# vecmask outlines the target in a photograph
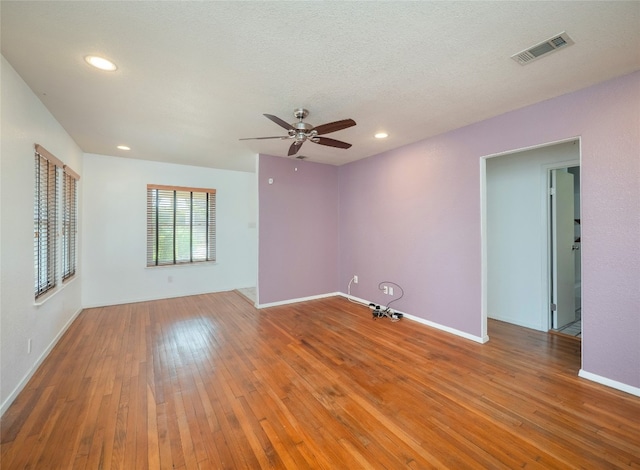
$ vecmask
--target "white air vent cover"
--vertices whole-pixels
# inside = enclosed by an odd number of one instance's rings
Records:
[[[525,65],[555,51],[574,44],[574,42],[565,31],[559,34],[554,36],[549,39],[518,53],[510,57],[521,65]]]

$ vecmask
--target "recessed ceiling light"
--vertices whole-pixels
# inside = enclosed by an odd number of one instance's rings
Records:
[[[376,133],[374,137],[378,139],[383,139],[388,137],[388,134],[384,132],[379,132],[381,133]]]
[[[89,64],[101,70],[108,71],[113,71],[117,70],[117,66],[112,62],[104,58],[96,56],[87,56],[83,59]]]
[[[116,147],[119,149],[122,150],[130,150],[130,147],[124,145],[120,145]]]

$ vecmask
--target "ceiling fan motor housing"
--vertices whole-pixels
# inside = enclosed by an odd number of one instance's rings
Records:
[[[308,114],[308,110],[301,108],[297,108],[294,112],[295,117],[299,119],[299,121],[291,124],[295,129],[295,131],[290,131],[290,135],[292,134],[295,138],[296,143],[302,144],[307,138],[312,138],[313,131],[312,130],[314,126],[302,121]]]
[[[293,123],[292,122],[292,126],[296,128],[298,131],[307,132],[314,128],[313,127],[313,126],[307,123],[300,121],[299,122]]]

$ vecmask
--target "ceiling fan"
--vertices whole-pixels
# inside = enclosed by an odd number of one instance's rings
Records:
[[[294,115],[299,121],[291,124],[274,115],[264,114],[265,117],[287,130],[288,136],[283,136],[248,138],[243,138],[238,140],[287,139],[293,139],[294,141],[291,145],[288,152],[288,156],[296,155],[303,143],[308,140],[314,143],[327,146],[345,149],[351,148],[351,144],[337,140],[320,136],[333,132],[348,128],[357,125],[353,119],[346,119],[325,124],[315,127],[303,121],[309,114],[308,110],[301,108],[294,109]]]

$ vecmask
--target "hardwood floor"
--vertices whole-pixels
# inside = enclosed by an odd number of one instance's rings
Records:
[[[393,324],[387,319],[373,320],[368,309],[337,297],[257,311],[241,294],[232,292],[84,310],[1,420],[1,469],[127,469],[322,468],[326,469],[465,468],[640,468],[640,398],[578,378],[580,342],[491,320],[489,327],[491,341],[483,346],[405,319]]]

